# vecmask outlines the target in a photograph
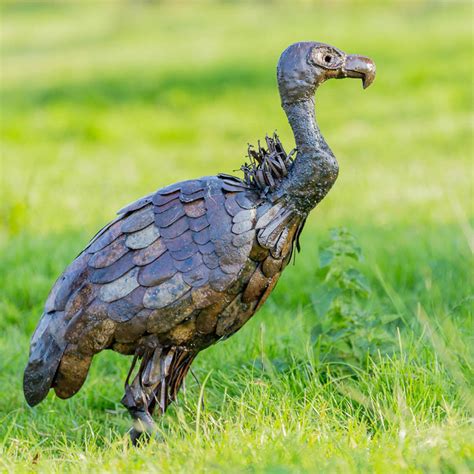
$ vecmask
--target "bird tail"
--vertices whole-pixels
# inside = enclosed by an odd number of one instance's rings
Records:
[[[43,314],[37,328],[32,337],[29,360],[24,373],[23,384],[23,388],[26,401],[30,406],[34,406],[41,402],[47,395],[53,383],[58,367],[67,344],[64,337],[66,324],[63,311],[54,311]]]

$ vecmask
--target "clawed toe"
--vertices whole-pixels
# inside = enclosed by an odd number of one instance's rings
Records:
[[[134,414],[134,423],[132,428],[130,431],[130,438],[133,445],[136,446],[139,442],[139,440],[144,442],[148,442],[151,436],[156,430],[156,426],[149,412],[143,411],[136,411]]]

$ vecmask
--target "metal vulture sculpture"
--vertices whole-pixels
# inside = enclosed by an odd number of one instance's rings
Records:
[[[335,47],[315,42],[300,42],[290,46],[282,53],[277,70],[278,85],[283,108],[293,130],[298,156],[287,155],[277,136],[266,137],[266,148],[249,149],[250,164],[243,165],[244,179],[222,174],[178,183],[159,190],[129,205],[118,212],[118,217],[100,231],[58,279],[48,297],[42,317],[32,338],[29,361],[24,374],[24,394],[31,407],[43,401],[51,387],[63,400],[72,396],[82,387],[94,355],[107,348],[134,358],[125,386],[123,401],[135,422],[130,436],[135,443],[142,432],[153,430],[152,413],[156,407],[162,414],[176,396],[193,360],[200,351],[238,331],[265,302],[290,259],[309,212],[325,197],[337,178],[339,165],[315,122],[314,93],[320,84],[331,78],[361,78],[365,89],[375,78],[375,65],[369,58],[346,54]]]

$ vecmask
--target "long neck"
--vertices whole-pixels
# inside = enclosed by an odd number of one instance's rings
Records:
[[[289,123],[293,131],[297,149],[297,157],[284,185],[287,196],[293,200],[296,207],[303,213],[307,213],[321,201],[333,185],[338,175],[338,165],[334,155],[324,139],[316,122],[314,97],[308,99],[289,104],[284,104],[283,107],[287,115]]]

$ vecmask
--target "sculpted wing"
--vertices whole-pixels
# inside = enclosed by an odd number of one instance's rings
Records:
[[[25,372],[25,390],[32,381],[41,389],[29,389],[31,404],[39,403],[52,385],[59,397],[68,398],[78,391],[86,377],[93,355],[107,347],[128,354],[134,353],[138,340],[148,333],[166,333],[196,312],[219,304],[244,269],[255,239],[256,205],[258,198],[244,183],[232,177],[208,177],[175,184],[139,200],[123,209],[117,218],[98,233],[86,248],[66,270],[53,288],[47,302],[42,320],[33,338],[29,367],[48,374],[39,384],[31,369]],[[58,348],[52,351],[45,348],[52,345],[48,339],[53,338]]]

